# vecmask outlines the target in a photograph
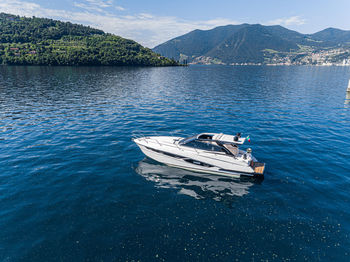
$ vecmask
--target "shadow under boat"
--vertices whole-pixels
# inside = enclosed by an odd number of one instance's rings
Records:
[[[218,201],[222,201],[234,197],[241,197],[249,193],[249,188],[255,184],[261,183],[263,179],[253,178],[229,178],[216,175],[194,172],[168,166],[147,158],[139,162],[135,170],[139,175],[143,176],[146,180],[154,182],[157,187],[162,188],[166,188],[177,189],[179,193],[193,197],[197,199],[205,199],[210,198]]]

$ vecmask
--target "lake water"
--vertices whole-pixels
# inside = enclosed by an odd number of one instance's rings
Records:
[[[0,68],[0,261],[228,261],[243,260],[250,261],[271,260],[350,261],[350,100],[346,100],[346,89],[350,73],[350,67],[256,67],[198,66],[167,68],[68,67],[4,67]],[[267,165],[264,181],[228,179],[171,168],[146,159],[130,138],[141,134],[176,135],[190,135],[204,131],[230,133],[243,132],[243,136],[250,135],[254,155]]]

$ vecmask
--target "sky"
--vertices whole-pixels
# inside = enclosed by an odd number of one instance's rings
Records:
[[[147,47],[151,48],[166,41],[196,29],[208,30],[221,25],[246,23],[255,24],[273,25],[277,24],[302,33],[314,33],[329,27],[333,27],[350,31],[350,0],[223,0],[175,0],[171,1],[161,0],[43,0],[0,0],[0,12],[2,12],[31,17],[32,16],[49,18],[87,25],[127,38],[132,39]]]

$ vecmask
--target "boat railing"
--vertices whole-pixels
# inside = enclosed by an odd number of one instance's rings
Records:
[[[173,147],[183,151],[184,149],[180,147],[177,143],[166,143],[166,142],[163,144],[159,143],[160,142],[156,139],[153,139],[152,136],[139,136],[141,137],[137,137],[137,139],[143,139],[146,143],[150,143],[151,142],[156,143],[160,146],[163,147],[165,143],[168,148],[169,147]],[[200,152],[197,149],[193,148],[189,148],[189,150],[194,150],[199,156]],[[135,138],[136,140],[136,137]]]
[[[146,133],[148,134],[144,134],[140,132],[134,132],[133,134],[133,138],[136,139],[140,139],[144,138],[143,141],[144,141],[148,144],[149,143],[155,143],[162,147],[164,146],[176,148],[182,151],[184,151],[184,149],[180,147],[178,143],[169,143],[165,142],[164,144],[158,143],[160,142],[156,139],[153,139],[152,136],[161,136],[159,133],[159,132],[152,134]],[[188,135],[182,135],[177,132],[170,132],[171,136],[186,137],[188,137]],[[200,151],[199,151],[195,148],[188,147],[188,150],[190,150],[197,153],[197,155],[199,155],[204,152]],[[215,155],[219,155],[221,156],[222,154],[210,151],[210,153]],[[169,137],[169,132],[167,134]]]
[[[149,131],[145,132],[137,131],[133,131],[131,136],[132,136],[133,139],[138,139],[144,137],[161,136],[174,136],[181,137],[185,138],[189,136],[188,134],[183,133],[183,131],[177,131],[167,132],[163,134],[158,131]]]

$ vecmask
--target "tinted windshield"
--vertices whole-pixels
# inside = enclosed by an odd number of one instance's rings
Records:
[[[185,146],[193,148],[198,149],[209,151],[222,152],[226,152],[222,148],[216,145],[209,143],[205,142],[201,142],[197,140],[193,140],[183,145]]]
[[[197,136],[193,136],[185,138],[180,141],[179,140],[179,144],[185,144],[192,140],[195,140]]]

